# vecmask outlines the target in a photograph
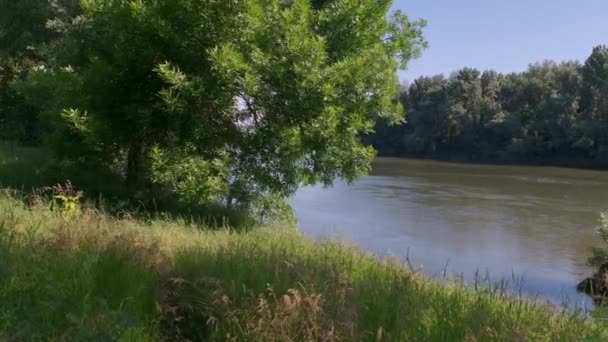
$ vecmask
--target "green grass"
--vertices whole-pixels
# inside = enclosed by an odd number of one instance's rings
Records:
[[[52,163],[43,150],[0,144],[0,188],[10,187],[21,191],[0,190],[0,341],[105,341],[220,340],[239,341],[537,341],[608,340],[608,331],[598,324],[602,317],[590,322],[579,315],[530,301],[513,298],[492,290],[475,291],[456,284],[441,284],[416,273],[394,261],[383,261],[337,242],[316,242],[305,238],[294,227],[265,227],[239,232],[228,229],[206,229],[188,213],[184,216],[172,206],[169,212],[140,215],[129,206],[119,207],[121,184],[114,176]],[[84,209],[71,213],[62,213],[45,198],[29,196],[32,189],[63,182],[68,178],[91,197],[104,196],[112,202],[110,211]]]
[[[269,227],[243,232],[199,230],[183,221],[141,221],[118,219],[91,210],[72,216],[53,211],[42,201],[32,206],[10,194],[0,194],[0,341],[97,340],[142,341],[167,340],[310,341],[517,341],[521,340],[542,341],[604,340],[608,336],[603,328],[576,315],[567,314],[550,307],[488,291],[474,291],[455,284],[443,285],[412,272],[398,263],[378,260],[355,249],[333,242],[322,243],[310,241],[291,228]]]
[[[20,146],[12,142],[0,141],[0,189],[5,188],[15,189],[26,195],[43,188],[60,184],[65,184],[68,179],[75,188],[84,191],[86,205],[98,208],[103,208],[104,212],[117,216],[126,215],[131,217],[146,218],[156,217],[173,218],[177,219],[187,217],[190,221],[207,226],[221,226],[228,222],[233,228],[246,229],[251,227],[252,219],[245,213],[227,209],[219,206],[214,207],[194,208],[178,201],[173,195],[158,189],[142,189],[133,196],[129,193],[121,176],[107,169],[53,160],[51,152],[40,148],[32,148]]]

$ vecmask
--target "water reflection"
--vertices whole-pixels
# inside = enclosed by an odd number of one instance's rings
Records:
[[[332,189],[312,188],[301,189],[293,200],[302,230],[314,236],[339,236],[381,256],[393,256],[404,260],[408,257],[428,274],[434,276],[441,275],[448,262],[448,271],[464,275],[465,280],[471,282],[477,270],[489,271],[493,279],[511,279],[514,275],[524,278],[523,291],[528,294],[539,294],[559,304],[566,298],[572,306],[590,302],[576,293],[575,286],[590,270],[584,265],[590,249],[597,240],[594,230],[600,210],[608,209],[608,172],[588,171],[571,169],[472,165],[391,159],[380,159],[375,163],[373,173],[350,186],[338,182]]]

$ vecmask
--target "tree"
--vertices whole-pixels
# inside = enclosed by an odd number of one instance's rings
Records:
[[[557,63],[552,61],[531,64],[525,72],[502,75],[491,70],[482,72],[469,68],[460,69],[447,79],[442,76],[420,78],[402,92],[403,103],[408,115],[407,123],[402,127],[386,127],[378,123],[382,137],[370,137],[369,141],[383,154],[403,156],[424,156],[516,162],[550,162],[570,158],[575,163],[594,163],[604,165],[608,160],[608,67],[608,47],[600,46],[593,49],[592,53],[583,66],[575,61]]]
[[[423,154],[426,152],[435,153],[440,149],[441,145],[445,145],[450,138],[450,123],[448,115],[449,99],[445,85],[447,81],[442,75],[437,77],[422,77],[416,80],[410,88],[409,92],[408,111],[409,109],[408,124],[411,134],[404,139],[406,148],[411,149],[418,154]]]
[[[450,94],[451,103],[448,115],[450,122],[450,139],[454,139],[453,144],[467,150],[473,150],[479,147],[480,132],[485,120],[482,116],[481,106],[482,98],[482,88],[479,69],[465,68],[455,73],[450,82],[450,86],[448,90]]]
[[[596,46],[592,52],[591,56],[586,60],[581,72],[582,74],[582,84],[581,105],[584,119],[579,126],[584,136],[584,140],[588,141],[593,154],[608,159],[608,51],[608,46]]]
[[[37,64],[45,61],[50,57],[47,52],[50,44],[61,35],[60,26],[67,20],[77,14],[77,6],[78,0],[0,0],[0,105],[0,139],[17,139],[27,143],[36,143],[39,137],[38,113],[35,109],[25,103],[24,98],[13,89],[14,83],[27,77],[32,67]]]
[[[63,157],[76,158],[85,155],[109,167],[122,169],[130,187],[136,190],[145,180],[167,186],[187,201],[208,203],[220,200],[245,205],[256,196],[274,194],[290,196],[300,184],[330,183],[337,177],[350,181],[368,171],[374,151],[360,143],[360,134],[372,131],[376,116],[395,123],[404,117],[402,109],[393,96],[398,93],[397,69],[406,67],[408,60],[418,55],[425,44],[420,33],[425,22],[412,22],[399,11],[387,17],[392,1],[364,0],[323,1],[295,0],[158,1],[154,0],[88,0],[80,2],[82,15],[68,25],[55,50],[56,59],[30,78],[29,98],[48,110],[45,116],[61,149],[73,153]]]

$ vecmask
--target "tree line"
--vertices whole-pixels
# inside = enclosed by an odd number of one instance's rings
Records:
[[[374,134],[366,137],[367,141],[377,149],[381,155],[390,156],[425,157],[445,159],[526,163],[551,163],[571,165],[608,165],[608,46],[596,46],[584,64],[574,61],[558,63],[551,61],[533,64],[524,72],[503,74],[491,70],[485,71],[469,68],[462,69],[449,76],[420,77],[408,86],[401,86],[400,99],[407,114],[406,122],[395,126],[378,121]]]

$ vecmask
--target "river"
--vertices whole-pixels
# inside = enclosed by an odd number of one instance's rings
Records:
[[[595,230],[601,211],[608,209],[608,172],[546,167],[478,165],[382,158],[374,163],[372,173],[350,185],[338,182],[332,188],[310,187],[299,190],[292,200],[302,231],[314,237],[336,237],[356,245],[379,256],[390,256],[406,261],[429,276],[443,278],[445,272],[462,277],[467,283],[473,283],[475,278],[489,278],[491,283],[506,280],[513,284],[512,289],[527,295],[543,298],[555,303],[578,307],[591,305],[588,297],[576,293],[575,285],[592,271],[585,265],[591,248],[599,243]]]

